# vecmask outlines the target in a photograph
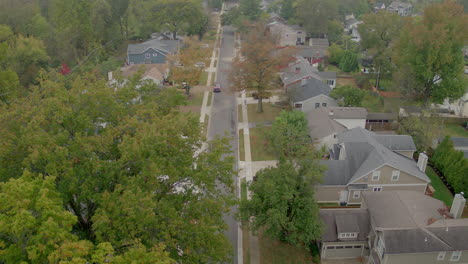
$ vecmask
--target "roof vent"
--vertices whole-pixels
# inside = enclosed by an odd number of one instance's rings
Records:
[[[334,115],[334,111],[332,110],[330,110],[329,115],[332,116]]]

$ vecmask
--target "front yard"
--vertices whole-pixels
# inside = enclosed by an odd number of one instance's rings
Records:
[[[258,235],[260,247],[260,263],[263,264],[306,264],[312,263],[312,257],[310,253],[304,248],[302,248],[291,245],[263,236],[260,231]]]
[[[248,104],[247,106],[248,118],[249,123],[270,121],[271,122],[275,120],[276,116],[280,115],[279,114],[282,110],[281,108],[273,104],[269,103],[263,103],[263,112],[258,114],[257,109],[257,104]]]
[[[261,127],[249,128],[250,138],[250,144],[252,161],[256,161],[275,160],[277,159],[276,155],[269,150],[268,144],[267,133],[270,131],[271,127],[263,126]]]
[[[447,135],[451,137],[468,137],[468,130],[465,129],[462,125],[456,124],[445,124],[444,127],[444,136]]]

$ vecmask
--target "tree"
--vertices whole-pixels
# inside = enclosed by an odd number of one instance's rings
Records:
[[[233,202],[233,158],[227,155],[230,151],[227,139],[210,140],[205,151],[200,151],[204,138],[197,117],[178,111],[180,93],[172,89],[163,89],[131,78],[126,84],[111,87],[104,81],[91,74],[80,76],[51,73],[41,79],[37,89],[32,90],[29,96],[2,108],[0,119],[0,135],[3,143],[0,149],[0,181],[16,178],[25,168],[36,174],[57,176],[54,183],[63,200],[59,204],[74,214],[75,222],[68,227],[82,240],[111,242],[119,255],[128,248],[119,246],[140,239],[148,250],[164,241],[166,250],[175,261],[186,263],[205,263],[225,261],[231,251],[229,242],[223,232],[226,227],[222,217]],[[106,219],[127,226],[130,231],[124,234],[118,230],[121,226],[104,234],[111,225]],[[132,214],[142,216],[152,209],[155,213],[135,222]],[[151,208],[137,207],[139,202]],[[157,223],[148,229],[148,223]]]
[[[295,9],[293,5],[293,0],[282,0],[282,2],[280,12],[281,17],[282,17],[287,20],[294,18],[295,14]]]
[[[463,74],[463,69],[464,65],[462,52],[462,48],[467,39],[468,34],[466,24],[468,24],[468,15],[464,13],[463,7],[452,1],[448,1],[441,4],[436,4],[429,6],[425,10],[421,21],[413,20],[408,21],[404,27],[396,49],[395,60],[400,70],[409,73],[403,76],[414,80],[414,84],[408,87],[402,86],[403,92],[415,100],[420,101],[427,105],[431,102],[440,103],[447,98],[453,100],[461,97],[465,92],[466,82],[466,78]],[[404,80],[405,83],[413,83],[409,82]]]
[[[203,71],[203,67],[200,67],[197,63],[201,62],[205,63],[208,49],[203,48],[200,41],[194,38],[187,38],[184,41],[184,46],[177,54],[170,57],[171,63],[171,74],[170,78],[177,83],[185,83],[185,87],[188,95],[189,94],[189,90],[192,85],[197,85],[200,79],[200,77]]]
[[[247,18],[252,21],[256,21],[260,16],[262,12],[260,4],[261,4],[261,0],[240,0],[239,3],[239,7],[241,14]]]
[[[304,26],[308,33],[314,36],[323,36],[328,34],[328,21],[338,18],[338,8],[336,0],[298,0],[296,9],[297,11],[297,17],[300,23]]]
[[[342,25],[339,21],[335,20],[333,20],[328,22],[328,39],[331,43],[335,43],[341,41],[342,39],[343,34],[344,30]]]
[[[359,69],[358,54],[350,50],[345,50],[342,55],[341,60],[340,58],[339,68],[345,72],[349,72],[358,71]]]
[[[63,209],[61,195],[55,190],[55,178],[50,176],[43,179],[41,175],[37,176],[25,170],[23,175],[17,179],[11,179],[5,183],[0,183],[0,232],[2,235],[0,237],[0,260],[9,263],[20,263],[24,261],[32,263],[46,263],[48,255],[64,242],[73,239],[74,236],[70,233],[72,226],[76,219],[71,213]]]
[[[407,134],[411,135],[417,148],[418,152],[428,151],[432,146],[435,140],[441,136],[441,128],[442,124],[440,119],[436,117],[431,115],[431,112],[424,110],[419,116],[411,115],[407,117],[402,118],[399,122],[399,132],[403,134]]]
[[[360,107],[363,99],[367,93],[366,92],[366,91],[358,88],[347,85],[345,86],[340,86],[332,90],[330,96],[335,99],[338,100],[340,105],[343,106],[348,107],[352,106],[356,107]]]
[[[308,133],[308,127],[306,118],[304,113],[299,111],[282,111],[278,117],[274,121],[268,137],[273,151],[282,157],[293,158],[301,157],[307,152],[311,150],[310,147],[311,140]]]
[[[282,59],[286,57],[286,53],[276,51],[273,38],[270,33],[265,30],[263,24],[256,23],[246,37],[241,48],[241,56],[236,56],[233,61],[232,68],[229,78],[233,88],[242,91],[247,91],[256,92],[258,99],[258,103],[257,112],[263,112],[262,99],[270,97],[271,91],[279,87],[279,83],[277,80],[277,68],[281,63]]]
[[[362,38],[361,43],[362,48],[367,50],[369,55],[372,56],[372,63],[374,67],[374,71],[378,72],[375,85],[378,89],[381,75],[385,75],[389,76],[393,71],[395,66],[391,59],[394,48],[393,44],[397,42],[403,24],[403,20],[398,14],[394,12],[381,11],[377,13],[367,14],[363,16],[363,23],[359,25],[359,32]]]
[[[251,199],[242,201],[240,207],[241,218],[245,221],[252,219],[250,226],[254,231],[264,227],[264,234],[272,238],[280,240],[298,246],[309,246],[311,242],[321,237],[321,223],[318,214],[318,207],[314,200],[313,193],[313,184],[317,181],[317,177],[323,170],[317,163],[317,161],[311,161],[307,167],[297,166],[290,160],[281,159],[275,168],[272,167],[261,170],[256,175],[256,180],[249,184],[249,188],[252,193]]]
[[[333,44],[329,47],[328,48],[329,58],[329,62],[336,65],[339,65],[340,62],[342,57],[343,57],[344,51],[338,44]]]
[[[154,19],[158,23],[160,28],[171,31],[175,40],[178,32],[185,32],[190,34],[188,35],[198,35],[206,29],[208,19],[202,8],[201,2],[194,0],[158,0],[156,5],[152,8]]]

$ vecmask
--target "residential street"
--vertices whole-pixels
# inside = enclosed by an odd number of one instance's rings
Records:
[[[217,72],[215,81],[221,84],[222,92],[214,93],[208,132],[208,140],[210,140],[217,136],[230,136],[232,148],[234,154],[237,155],[238,140],[236,131],[237,125],[237,108],[235,92],[229,91],[229,84],[227,80],[231,60],[234,55],[234,31],[232,27],[224,27],[221,42]],[[237,207],[233,207],[230,214],[224,216],[224,218],[229,227],[226,234],[231,241],[233,248],[233,263],[237,264],[239,259],[238,246],[239,239],[238,234],[239,225],[235,219],[235,215],[237,211]],[[234,179],[235,192],[238,193],[238,180],[236,176]],[[236,158],[235,170],[238,168],[237,157]]]

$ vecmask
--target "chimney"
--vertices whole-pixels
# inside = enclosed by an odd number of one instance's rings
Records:
[[[112,71],[109,71],[108,74],[108,81],[112,81],[113,79],[113,75]]]
[[[454,219],[458,219],[461,218],[466,202],[466,200],[464,197],[464,193],[462,192],[459,193],[461,194],[456,194],[453,200],[453,201],[450,212],[453,216]]]
[[[425,172],[428,160],[428,156],[424,153],[426,152],[423,152],[419,154],[418,162],[417,163],[418,168],[423,172]]]
[[[301,79],[301,84],[302,86],[306,86],[307,82],[307,79],[303,78],[305,79]]]
[[[330,110],[329,115],[329,116],[333,116],[334,114],[333,110]]]

